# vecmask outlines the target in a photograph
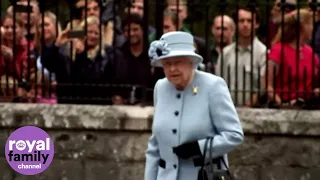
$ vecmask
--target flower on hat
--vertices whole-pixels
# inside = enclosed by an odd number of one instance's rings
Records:
[[[156,59],[164,55],[167,55],[170,51],[169,47],[168,49],[168,44],[164,41],[161,40],[157,41],[153,41],[150,46],[148,54],[150,55],[148,56],[155,60]]]

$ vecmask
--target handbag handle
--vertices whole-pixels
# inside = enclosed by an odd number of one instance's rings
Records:
[[[203,169],[205,165],[205,161],[206,157],[207,149],[209,138],[206,138],[205,144],[204,147],[204,153],[203,162],[201,166],[202,172],[202,177],[205,177],[205,171]]]
[[[212,151],[213,153],[212,149],[213,139],[211,136],[209,139],[209,158],[210,162],[209,160],[210,164],[210,168],[212,172],[214,172],[213,168],[213,164]]]
[[[213,139],[215,138],[211,137],[208,137],[206,141],[205,148],[204,152],[206,152],[207,146],[207,142],[209,138],[209,155],[210,163],[211,171],[214,172],[213,169],[213,160],[212,156],[213,150]],[[227,166],[225,161],[223,157],[218,157],[219,160],[221,160],[226,168],[227,173],[230,177],[231,179],[231,174],[228,166]],[[205,163],[205,157],[204,155],[204,158],[203,167]]]

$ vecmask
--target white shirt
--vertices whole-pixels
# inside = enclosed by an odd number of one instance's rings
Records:
[[[259,91],[259,84],[261,88],[261,83],[262,77],[265,73],[266,59],[267,48],[258,38],[254,38],[253,42],[253,46],[249,45],[246,49],[238,46],[238,52],[236,57],[236,44],[235,42],[224,48],[222,55],[220,54],[217,62],[216,71],[216,75],[220,76],[225,79],[231,92],[232,98],[235,104],[239,105],[243,105],[250,102],[250,91],[255,92]],[[223,61],[221,60],[223,55]],[[250,81],[252,76],[252,82]],[[221,69],[222,65],[224,67]],[[251,87],[252,83],[252,88]]]

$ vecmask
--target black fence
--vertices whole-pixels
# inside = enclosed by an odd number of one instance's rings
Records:
[[[157,80],[165,77],[162,69],[151,67],[148,55],[148,49],[151,42],[160,38],[163,33],[174,31],[183,31],[191,33],[194,37],[196,52],[205,58],[199,70],[215,74],[224,78],[228,85],[235,104],[239,106],[279,108],[296,108],[319,109],[320,82],[319,77],[320,33],[320,1],[314,0],[307,1],[285,0],[219,0],[144,0],[127,1],[99,0],[75,0],[71,1],[59,0],[38,1],[34,0],[1,1],[1,51],[0,58],[1,92],[1,102],[50,103],[96,104],[108,105],[113,104],[153,105],[153,88]]]

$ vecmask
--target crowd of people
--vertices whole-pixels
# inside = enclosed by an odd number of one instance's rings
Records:
[[[1,87],[1,102],[50,103],[93,104],[111,105],[127,104],[134,105],[143,104],[152,105],[153,99],[153,88],[158,79],[165,78],[161,68],[151,67],[148,52],[148,47],[151,42],[156,39],[157,29],[144,21],[144,0],[132,0],[129,6],[124,9],[124,17],[111,17],[109,10],[98,0],[80,0],[75,4],[82,14],[79,18],[70,20],[66,26],[62,27],[55,13],[48,11],[41,13],[37,0],[30,0],[30,8],[21,8],[28,7],[28,0],[19,0],[16,7],[12,5],[8,8],[5,16],[1,17],[1,44],[0,65]],[[279,0],[275,0],[271,13],[270,21],[262,36],[257,33],[263,21],[259,8],[248,6],[241,6],[235,13],[228,15],[222,14],[214,17],[210,31],[214,41],[206,42],[204,37],[196,36],[184,22],[188,16],[188,5],[185,0],[167,0],[167,5],[163,13],[163,33],[174,31],[183,31],[192,34],[194,38],[195,51],[204,58],[203,64],[198,67],[198,71],[205,71],[213,73],[224,78],[229,87],[234,103],[239,106],[258,107],[278,107],[319,108],[320,83],[319,79],[320,33],[320,10],[312,0],[308,0],[309,6],[298,10],[296,0],[288,0],[284,4]],[[148,37],[148,41],[144,41],[144,37]]]

